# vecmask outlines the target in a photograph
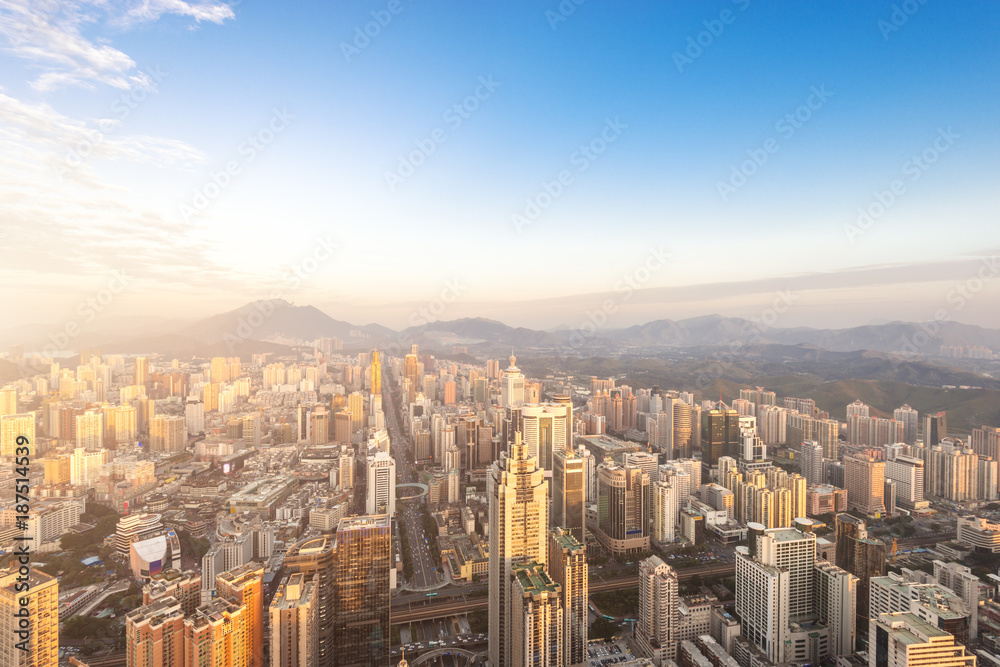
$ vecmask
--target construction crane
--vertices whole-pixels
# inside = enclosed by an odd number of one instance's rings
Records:
[[[898,548],[898,542],[897,538],[893,538],[892,544],[889,555],[892,561],[893,565],[895,565],[897,556]]]

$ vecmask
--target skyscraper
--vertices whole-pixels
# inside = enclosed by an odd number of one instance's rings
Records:
[[[886,575],[886,545],[880,541],[868,539],[866,525],[864,521],[848,514],[837,514],[835,518],[836,553],[837,566],[858,577],[857,614],[856,626],[860,635],[864,637],[868,627],[870,584],[872,578]]]
[[[553,455],[555,451],[564,450],[568,431],[572,427],[567,417],[565,404],[550,403],[534,404],[526,404],[521,405],[522,437],[530,455],[538,458],[540,467],[546,470],[553,470]]]
[[[706,466],[712,467],[716,466],[720,457],[725,456],[736,458],[739,454],[741,442],[740,427],[740,414],[735,410],[719,408],[702,413],[701,430],[701,442],[703,453],[703,460]]]
[[[569,533],[580,543],[584,543],[585,523],[585,478],[584,461],[575,451],[559,449],[554,453],[552,487],[552,525],[564,528]]]
[[[954,636],[909,612],[884,613],[872,619],[869,630],[868,645],[869,667],[907,667],[921,665],[931,665],[935,667],[975,667],[977,663],[976,656],[966,653],[966,648],[956,642]]]
[[[379,358],[379,354],[377,350],[372,350],[371,354],[370,375],[370,392],[373,396],[382,394],[381,382],[382,378],[381,365]]]
[[[185,616],[180,603],[175,597],[168,595],[149,602],[140,607],[129,612],[126,617],[126,667],[144,667],[148,665],[161,665],[165,667],[184,664],[184,620]]]
[[[382,514],[395,515],[395,460],[388,452],[378,451],[374,457],[370,457],[368,461],[367,482],[367,497],[366,510],[368,515]]]
[[[148,383],[149,377],[149,369],[148,360],[146,357],[140,356],[135,359],[134,385],[145,387]]]
[[[319,667],[333,667],[337,666],[334,630],[334,617],[337,580],[336,535],[324,535],[294,545],[289,549],[283,562],[285,570],[293,575],[299,573],[314,583],[317,611],[317,629],[318,643],[317,658],[309,664]]]
[[[508,453],[504,453],[492,466],[487,477],[490,519],[489,540],[489,644],[490,666],[505,667],[513,663],[512,629],[510,625],[512,597],[511,586],[512,567],[519,563],[534,562],[544,566],[547,558],[548,502],[544,471],[538,467],[536,458],[530,457],[519,433],[515,433],[515,438]]]
[[[640,653],[652,659],[657,665],[666,660],[675,660],[677,656],[678,608],[678,580],[676,572],[658,556],[652,556],[639,563],[639,617],[635,629],[635,639]]]
[[[564,656],[564,613],[561,588],[549,575],[544,565],[536,562],[513,564],[511,574],[510,624],[511,648],[507,664],[511,667],[562,667],[566,664]]]
[[[561,590],[564,625],[563,634],[565,664],[571,667],[588,665],[588,569],[585,545],[569,533],[557,527],[550,533],[548,567],[552,580],[560,586]]]
[[[389,630],[390,604],[391,523],[388,515],[369,515],[340,519],[336,537],[336,592],[334,610],[334,640],[331,649],[334,653],[334,665],[341,667],[360,667],[389,664],[390,638]]]
[[[601,464],[598,468],[598,521],[595,533],[598,540],[607,551],[617,555],[646,551],[649,547],[649,524],[648,515],[650,486],[649,475],[637,466],[619,466],[615,464]]]
[[[501,407],[513,407],[522,405],[524,401],[525,379],[519,368],[515,365],[516,357],[512,354],[509,358],[509,367],[503,371],[501,378]]]

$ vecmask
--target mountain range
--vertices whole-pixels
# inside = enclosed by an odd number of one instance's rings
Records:
[[[952,322],[928,323],[896,322],[839,329],[790,328],[770,327],[746,319],[711,315],[679,320],[663,319],[625,328],[588,330],[559,329],[546,331],[512,326],[487,318],[467,318],[423,324],[398,331],[376,324],[357,325],[334,318],[315,307],[279,300],[253,302],[234,310],[192,322],[151,318],[110,323],[99,329],[85,330],[58,349],[69,351],[99,345],[105,352],[199,355],[226,349],[247,354],[253,351],[275,351],[295,341],[309,341],[323,337],[339,337],[347,350],[390,345],[397,347],[416,343],[429,349],[448,350],[455,344],[467,346],[469,353],[492,353],[501,349],[551,351],[577,356],[598,352],[621,353],[689,347],[724,346],[737,350],[749,345],[774,345],[804,346],[837,352],[868,350],[885,354],[908,352],[920,355],[937,355],[940,345],[983,346],[1000,351],[1000,330]],[[23,344],[28,351],[40,350],[59,342],[59,328],[34,325],[0,332],[0,345]]]

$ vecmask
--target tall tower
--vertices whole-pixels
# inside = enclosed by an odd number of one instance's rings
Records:
[[[368,514],[387,514],[392,517],[395,513],[395,460],[390,454],[384,451],[378,451],[375,456],[370,458],[368,462],[367,489],[367,499],[366,510]]]
[[[513,565],[512,570],[510,624],[511,648],[508,664],[512,667],[562,667],[566,664],[564,656],[564,613],[561,587],[551,579],[544,565],[530,562]]]
[[[580,543],[584,543],[585,521],[585,481],[584,460],[573,450],[557,450],[553,457],[552,498],[552,525],[564,528],[569,533]]]
[[[552,580],[562,588],[564,625],[563,636],[565,664],[572,666],[588,664],[588,570],[585,546],[562,528],[555,528],[550,534],[548,567]]]
[[[371,388],[370,393],[374,396],[382,394],[381,383],[382,376],[381,371],[381,365],[378,351],[373,349],[371,353],[370,376],[370,384]]]
[[[640,609],[638,623],[635,629],[635,636],[641,652],[658,664],[668,659],[675,660],[677,656],[678,604],[678,579],[675,571],[658,556],[653,556],[639,563],[639,585]]]
[[[932,414],[925,415],[923,436],[924,446],[929,448],[940,444],[941,440],[947,437],[946,415],[945,411]]]
[[[541,404],[523,404],[521,412],[522,436],[530,455],[538,457],[540,467],[549,470],[553,470],[553,452],[566,449],[567,432],[571,427],[567,419],[565,404],[543,403]]]
[[[515,365],[516,357],[512,354],[509,358],[509,367],[503,371],[501,379],[501,407],[513,407],[522,405],[524,401],[525,379],[519,368]]]
[[[286,554],[283,565],[290,574],[300,573],[315,583],[318,623],[316,631],[318,638],[317,658],[307,664],[319,667],[333,667],[337,664],[335,658],[336,647],[334,637],[334,615],[336,591],[336,554],[335,535],[324,535],[293,545]]]
[[[389,635],[391,536],[390,518],[385,514],[342,518],[337,529],[336,556],[336,592],[334,612],[334,642],[330,648],[335,654],[335,666],[389,665],[390,639]]]
[[[518,432],[508,452],[492,465],[488,477],[490,523],[489,538],[489,654],[491,667],[506,667],[513,664],[512,630],[510,626],[512,596],[511,583],[512,569],[516,564],[532,562],[545,566],[547,560],[548,486],[534,456],[530,458]]]

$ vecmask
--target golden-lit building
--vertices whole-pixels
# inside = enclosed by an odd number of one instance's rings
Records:
[[[264,667],[263,644],[264,632],[262,587],[263,565],[253,561],[227,571],[216,577],[216,591],[218,596],[245,608],[246,618],[247,638],[246,643],[250,658],[249,662],[243,663],[248,667]]]
[[[308,576],[302,573],[296,573],[285,578],[280,585],[269,607],[270,621],[270,667],[296,667],[300,665],[314,665],[318,662],[319,638],[319,616],[318,579],[317,575]]]
[[[4,667],[50,667],[58,664],[59,629],[58,620],[59,607],[57,578],[32,569],[26,582],[29,587],[27,591],[16,590],[20,575],[16,568],[0,572],[0,631],[5,639],[0,644],[0,664]],[[18,632],[23,630],[21,619],[28,618],[28,638],[19,637]]]

